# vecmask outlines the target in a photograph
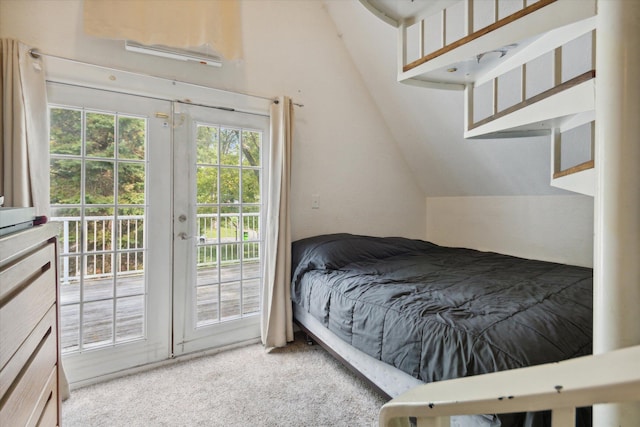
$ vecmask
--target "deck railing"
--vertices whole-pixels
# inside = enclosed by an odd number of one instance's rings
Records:
[[[61,222],[60,247],[60,279],[62,284],[79,280],[83,266],[85,270],[84,279],[98,279],[112,276],[116,268],[119,275],[127,275],[142,274],[144,270],[144,215],[123,215],[117,217],[114,229],[114,216],[78,216],[52,217],[50,221]],[[259,229],[260,213],[230,214],[197,214],[197,224],[198,268],[214,267],[219,264],[233,264],[242,261],[255,261],[259,259],[260,243]],[[112,259],[117,252],[118,260]],[[84,255],[84,260],[80,260],[79,255]],[[238,223],[242,216],[242,224]]]

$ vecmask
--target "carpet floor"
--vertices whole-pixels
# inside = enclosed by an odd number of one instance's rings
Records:
[[[377,414],[385,400],[341,365],[318,345],[309,346],[302,335],[296,334],[296,340],[285,348],[266,353],[261,345],[255,344],[181,362],[71,391],[71,397],[62,405],[62,423],[64,427],[134,426],[377,426]]]

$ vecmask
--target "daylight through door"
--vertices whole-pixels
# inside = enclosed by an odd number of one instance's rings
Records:
[[[58,84],[48,84],[50,106],[50,139],[51,221],[60,224],[59,255],[61,349],[71,383],[129,367],[169,357],[170,320],[169,311],[171,284],[170,178],[171,130],[167,122],[171,110],[171,103],[147,98]]]
[[[182,353],[259,337],[259,303],[262,284],[263,212],[262,178],[265,171],[263,153],[268,141],[268,117],[183,104],[176,104],[174,183],[174,226],[176,237],[174,244],[175,269],[174,276],[174,353]]]
[[[267,171],[265,151],[268,146],[269,117],[56,83],[48,83],[50,134],[51,221],[59,224],[60,327],[63,362],[71,383],[90,382],[94,378],[179,355],[258,338],[263,248],[263,178]]]

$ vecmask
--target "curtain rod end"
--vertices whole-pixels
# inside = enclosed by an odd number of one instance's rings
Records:
[[[292,102],[293,105],[300,107],[304,107],[304,104],[303,104]],[[277,105],[278,103],[279,105],[279,100],[274,98],[273,103]]]

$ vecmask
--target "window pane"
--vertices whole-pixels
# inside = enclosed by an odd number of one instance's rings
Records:
[[[89,348],[111,343],[113,339],[113,329],[112,325],[113,319],[113,300],[88,302],[83,304],[83,324],[84,326],[83,341],[85,348]]]
[[[252,264],[257,264],[259,260],[260,250],[260,242],[249,242],[242,245],[243,249],[243,277],[258,277],[259,273],[259,266]]]
[[[218,171],[216,167],[204,166],[199,166],[197,169],[197,203],[217,203],[218,198],[217,194],[218,186]]]
[[[240,170],[236,168],[220,168],[220,203],[238,203],[240,199],[239,194],[240,174]]]
[[[242,314],[245,315],[259,312],[260,283],[260,278],[255,278],[257,279],[245,280],[243,282],[243,292],[242,294],[243,310]]]
[[[82,143],[82,115],[81,111],[61,108],[51,108],[50,113],[50,154],[60,154],[80,156]]]
[[[199,238],[199,243],[201,244],[217,242],[218,233],[217,229],[219,220],[218,219],[218,211],[217,207],[198,207],[197,219],[198,223],[197,231]]]
[[[239,260],[239,245],[235,243],[226,243],[220,245],[220,261],[221,265],[226,264],[238,264]],[[221,272],[222,275],[221,278],[222,281],[229,280],[233,280],[237,277],[239,277],[239,273],[231,269],[227,269]]]
[[[213,165],[218,163],[217,159],[218,157],[218,128],[215,127],[199,125],[197,129],[197,164],[208,164]]]
[[[79,253],[81,249],[80,244],[81,220],[79,208],[51,208],[51,220],[62,223],[59,229],[59,246],[61,250],[61,254]]]
[[[197,175],[195,179],[197,186],[197,259],[196,323],[197,327],[259,313],[259,287],[261,283],[260,254],[261,247],[260,226],[260,189],[262,144],[263,132],[258,130],[199,125],[197,129]]]
[[[144,337],[144,296],[134,296],[126,298],[120,298],[116,300],[116,340],[120,341]]]
[[[250,206],[244,205],[242,209],[243,213],[243,230],[248,232],[248,234],[244,240],[260,240],[260,206]]]
[[[81,270],[80,257],[76,256],[60,256],[59,261],[60,283],[60,303],[64,305],[74,303],[78,303],[80,300],[80,272]]]
[[[260,166],[260,153],[262,141],[262,132],[244,130],[242,133],[242,166],[253,166],[255,167]]]
[[[242,169],[242,203],[260,203],[260,171],[256,169]]]
[[[202,286],[198,287],[196,291],[196,326],[202,326],[218,320],[218,285]]]
[[[239,240],[240,224],[240,216],[238,207],[230,207],[228,206],[223,208],[223,210],[220,216],[220,238],[221,242],[234,242]]]
[[[119,212],[118,220],[117,249],[144,249],[144,213],[134,214],[126,214],[129,213],[135,213],[135,210],[131,209],[121,209]],[[142,209],[137,210],[142,211]]]
[[[81,160],[57,159],[52,159],[50,163],[50,200],[51,204],[79,204],[81,201]]]
[[[86,232],[85,241],[87,246],[85,252],[106,251],[113,249],[112,243],[114,228],[114,210],[111,208],[102,208],[98,209],[85,209],[85,220]]]
[[[89,157],[101,157],[114,158],[115,116],[111,114],[95,113],[88,112],[86,115],[86,155]]]
[[[113,274],[112,265],[113,267],[113,255],[110,251],[105,253],[90,253],[85,256],[85,260],[87,267],[87,277],[89,278],[93,277],[97,280],[101,278],[107,278],[104,284],[100,283],[94,284],[94,291],[101,294],[101,297],[107,296],[112,296],[111,288],[112,282],[110,278]],[[94,295],[94,297],[84,299],[96,299],[100,297]],[[102,287],[104,285],[110,289],[105,291]],[[85,288],[87,288],[87,281],[85,281]],[[104,290],[106,294],[102,295]],[[85,297],[89,294],[85,293]]]
[[[142,163],[123,163],[121,161],[118,165],[118,204],[136,204],[141,205],[145,203],[145,165]]]
[[[241,282],[234,282],[232,283],[225,283],[221,284],[220,309],[222,319],[238,317],[241,313],[240,308],[240,294]]]
[[[114,344],[114,337],[119,341],[143,337],[145,332],[145,320],[146,284],[144,274],[144,264],[146,255],[144,222],[145,216],[147,118],[55,107],[50,110],[51,195],[52,219],[61,223],[59,274],[60,278],[61,330],[64,352],[68,352]],[[116,214],[115,202],[121,205]],[[79,156],[77,161],[68,157]]]
[[[137,251],[135,252],[125,252],[117,254],[118,260],[118,270],[116,284],[116,292],[118,297],[123,296],[144,294],[145,289],[144,276],[144,251]]]
[[[80,306],[77,304],[60,306],[60,323],[63,325],[67,325],[67,327],[61,329],[60,336],[61,334],[61,348],[62,352],[67,352],[75,350],[79,348],[79,338]]]
[[[114,166],[113,162],[99,161],[85,161],[86,172],[85,193],[85,204],[114,204]]]
[[[240,162],[240,132],[238,129],[222,128],[220,130],[220,146],[221,164],[235,166],[239,166]]]
[[[119,143],[118,150],[119,158],[127,159],[145,160],[146,119],[130,117],[124,117],[120,116],[118,120],[119,127],[118,134]]]

